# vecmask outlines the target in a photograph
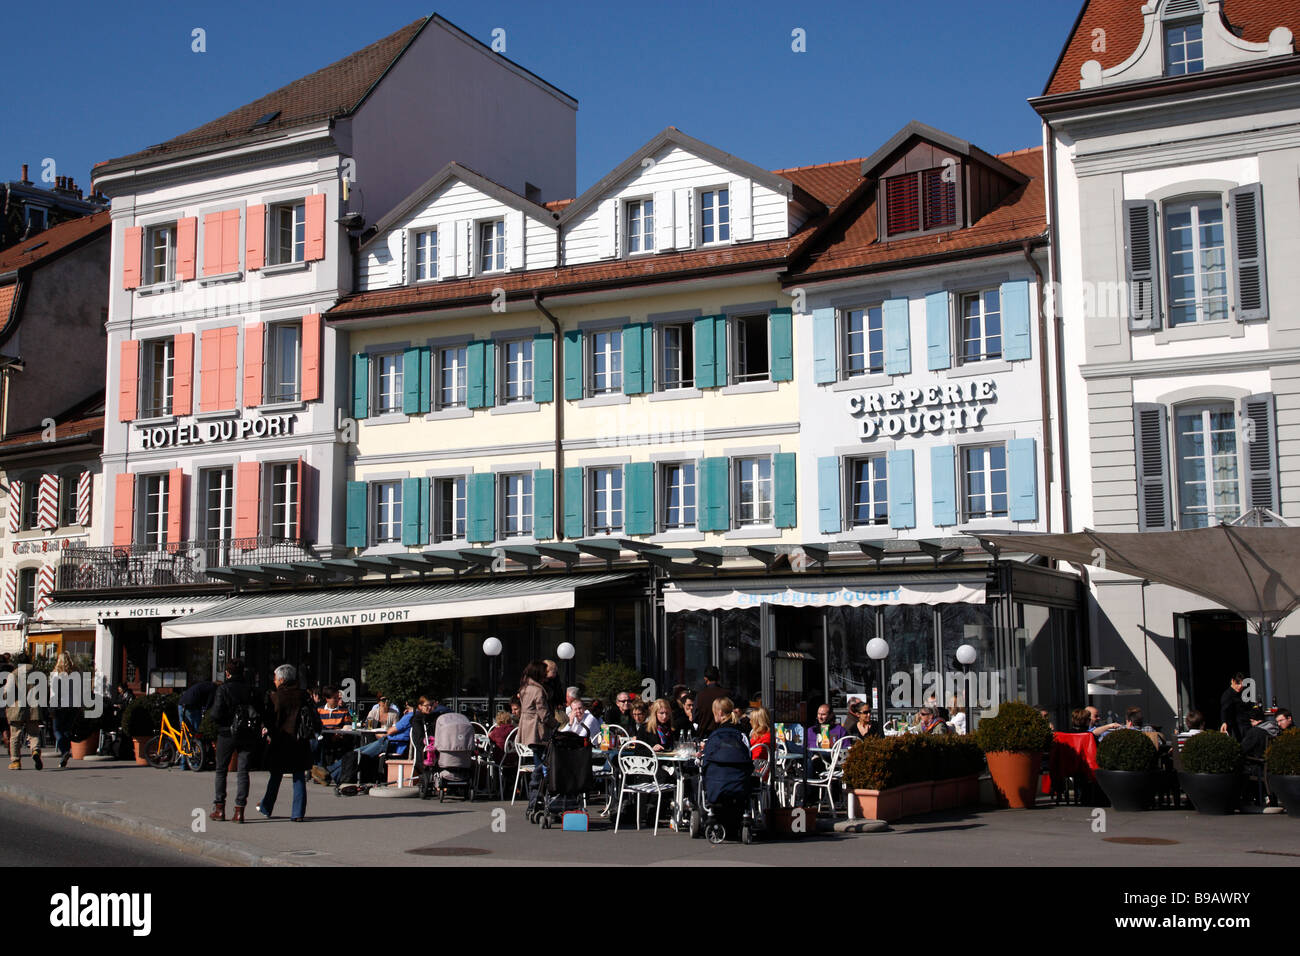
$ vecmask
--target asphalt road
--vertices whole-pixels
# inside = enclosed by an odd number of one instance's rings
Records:
[[[137,867],[213,866],[217,864],[199,857],[97,826],[83,823],[57,813],[32,807],[9,799],[0,803],[0,867],[74,867],[126,866]]]

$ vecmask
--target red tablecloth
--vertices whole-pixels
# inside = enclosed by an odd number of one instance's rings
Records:
[[[1097,744],[1095,736],[1091,732],[1075,733],[1055,732],[1049,758],[1050,776],[1052,792],[1064,791],[1067,778],[1077,776],[1091,783],[1095,781],[1094,772],[1097,768]]]

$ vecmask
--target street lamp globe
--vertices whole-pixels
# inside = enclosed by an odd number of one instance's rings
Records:
[[[968,644],[963,644],[957,649],[956,654],[957,659],[960,664],[969,666],[974,663],[977,657],[977,652],[975,648]]]
[[[568,642],[563,642],[557,646],[556,652],[559,659],[567,661],[573,659],[576,653],[575,646]]]
[[[496,657],[502,653],[502,644],[498,638],[494,636],[486,638],[481,646],[484,654],[489,657]]]
[[[874,638],[867,643],[867,653],[870,659],[880,661],[886,659],[889,653],[889,646],[886,640],[879,638]]]

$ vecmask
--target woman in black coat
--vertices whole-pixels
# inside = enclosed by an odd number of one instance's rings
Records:
[[[433,702],[428,697],[421,696],[411,722],[410,729],[411,754],[414,762],[413,771],[419,775],[421,797],[427,799],[432,795],[432,778],[436,768],[425,763],[426,743],[433,736],[436,722],[440,715],[433,713]]]
[[[276,669],[274,678],[275,690],[269,693],[263,712],[263,719],[267,729],[267,766],[270,776],[265,794],[257,810],[269,819],[272,814],[282,778],[287,773],[292,775],[293,787],[292,822],[300,822],[305,818],[306,802],[306,778],[312,764],[309,740],[298,739],[299,715],[305,704],[311,716],[316,714],[311,698],[298,687],[296,668],[285,663]],[[314,723],[319,731],[319,717]]]

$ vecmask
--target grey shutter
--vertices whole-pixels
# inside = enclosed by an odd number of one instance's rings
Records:
[[[1276,513],[1280,512],[1275,402],[1274,394],[1265,393],[1248,396],[1241,401],[1244,421],[1248,423],[1244,428],[1244,460],[1246,464],[1246,504],[1248,508],[1264,508]]]
[[[1138,516],[1139,531],[1171,530],[1169,458],[1167,419],[1168,413],[1166,406],[1158,404],[1137,403],[1134,407]]]
[[[1162,328],[1161,315],[1157,225],[1155,202],[1144,200],[1140,201],[1124,201],[1123,206],[1126,276],[1129,287],[1129,327],[1132,331]]]
[[[1262,193],[1261,184],[1255,183],[1230,190],[1229,194],[1232,213],[1234,286],[1234,310],[1237,321],[1268,318],[1268,301],[1265,256]]]

